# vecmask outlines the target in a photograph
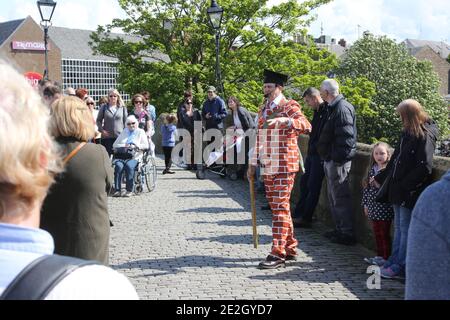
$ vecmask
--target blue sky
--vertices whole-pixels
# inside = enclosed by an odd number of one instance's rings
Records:
[[[378,35],[386,35],[399,41],[409,38],[450,42],[450,19],[449,0],[336,0],[315,10],[312,14],[317,16],[317,20],[311,25],[310,33],[316,37],[320,35],[322,24],[324,33],[337,39],[344,38],[350,42],[354,42],[363,31],[367,30]],[[113,18],[124,17],[124,13],[119,6],[117,0],[56,0],[57,4],[53,20],[55,26],[95,30],[98,24],[103,25],[111,22]],[[38,23],[40,19],[35,0],[0,0],[0,21],[5,21],[23,18],[30,14]],[[269,0],[269,4],[275,4],[284,0]]]

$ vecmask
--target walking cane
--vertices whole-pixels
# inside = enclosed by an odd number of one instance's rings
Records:
[[[251,177],[251,179],[249,179],[250,187],[251,204],[252,214],[253,234],[253,240],[254,248],[258,248],[258,237],[257,230],[256,211],[255,195],[254,184],[254,177]]]

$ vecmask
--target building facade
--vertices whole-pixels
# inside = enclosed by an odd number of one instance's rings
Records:
[[[70,87],[77,88],[86,88],[96,102],[101,97],[107,96],[110,89],[118,87],[117,79],[118,75],[117,65],[118,61],[116,58],[94,54],[89,44],[91,40],[90,36],[93,31],[58,27],[49,27],[49,49],[48,53],[49,69],[49,78],[60,83],[63,89]],[[29,16],[24,19],[0,23],[0,58],[11,64],[20,72],[24,74],[30,73],[43,75],[45,67],[45,52],[43,48],[44,36],[43,29]],[[170,62],[168,56],[157,52],[152,52],[152,58],[146,58],[147,62],[161,61]],[[111,34],[112,38],[119,37],[128,42],[139,42],[139,37],[122,34]],[[128,93],[121,92],[123,99],[128,102],[130,98]]]
[[[403,43],[406,47],[411,55],[422,61],[425,60],[429,60],[432,64],[435,71],[438,75],[441,81],[440,94],[450,102],[450,64],[447,60],[450,54],[450,46],[444,42],[440,42],[423,40],[406,39]]]

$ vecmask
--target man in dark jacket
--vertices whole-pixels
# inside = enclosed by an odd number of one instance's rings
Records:
[[[306,103],[314,110],[314,114],[312,122],[312,131],[310,135],[308,147],[308,153],[305,162],[305,171],[300,180],[300,197],[293,216],[293,221],[294,227],[307,228],[311,227],[313,213],[319,200],[324,174],[323,162],[317,152],[316,146],[318,142],[321,131],[327,119],[327,104],[321,97],[318,89],[311,87],[304,92],[303,97]]]
[[[219,130],[223,129],[223,120],[227,115],[225,103],[221,97],[217,96],[215,87],[211,86],[207,90],[208,95],[208,99],[204,102],[202,110],[202,118],[206,120],[205,124],[206,130],[214,128]]]
[[[339,94],[339,84],[333,79],[328,79],[322,82],[320,90],[321,97],[329,104],[329,111],[327,121],[324,126],[317,144],[317,150],[324,163],[324,169],[327,182],[329,203],[332,216],[335,223],[335,230],[324,234],[333,242],[348,245],[352,245],[356,243],[353,231],[352,210],[352,202],[348,179],[351,166],[351,161],[356,153],[356,119],[354,107]]]

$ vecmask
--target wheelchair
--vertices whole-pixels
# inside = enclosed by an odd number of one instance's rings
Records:
[[[138,163],[134,177],[134,193],[137,194],[143,193],[145,188],[146,188],[148,192],[152,192],[156,188],[157,176],[157,171],[155,158],[151,154],[150,150],[144,151],[142,160],[138,162]]]
[[[148,150],[144,150],[142,159],[138,163],[135,170],[133,185],[133,193],[137,195],[143,193],[145,189],[149,192],[151,192],[156,188],[157,176],[156,159],[152,156],[151,149],[146,149]],[[113,155],[111,157],[112,165],[114,169],[114,161],[116,160]],[[126,178],[123,174],[122,180],[122,184],[126,184]]]

